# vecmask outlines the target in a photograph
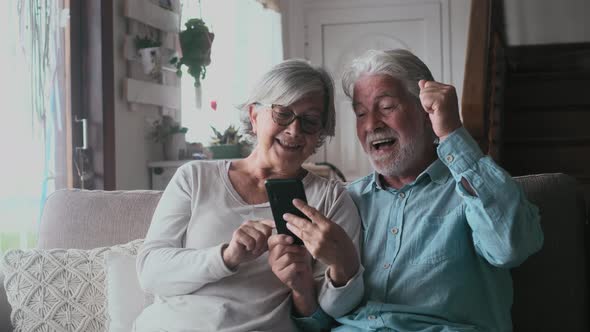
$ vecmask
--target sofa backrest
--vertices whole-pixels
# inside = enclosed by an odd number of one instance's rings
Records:
[[[512,271],[514,286],[514,299],[512,312],[514,331],[588,331],[589,324],[588,279],[588,253],[586,245],[587,219],[585,205],[581,195],[577,190],[576,181],[572,177],[562,174],[541,174],[514,178],[522,186],[529,200],[540,208],[541,224],[544,235],[544,243],[542,249]]]
[[[41,220],[37,247],[42,249],[61,248],[69,248],[88,249],[126,243],[132,240],[145,237],[154,211],[163,192],[157,191],[139,190],[133,191],[59,190],[50,195],[46,201]]]

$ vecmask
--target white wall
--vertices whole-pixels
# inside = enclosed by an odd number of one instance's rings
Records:
[[[504,0],[508,45],[514,45],[590,42],[590,0]]]

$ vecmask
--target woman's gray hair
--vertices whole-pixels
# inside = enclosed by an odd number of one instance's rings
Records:
[[[318,66],[313,66],[304,60],[296,59],[289,59],[275,66],[263,76],[254,86],[246,102],[238,106],[241,112],[241,119],[243,132],[251,142],[257,141],[249,118],[249,106],[256,103],[269,104],[279,104],[284,106],[288,106],[296,102],[306,95],[313,93],[321,93],[324,98],[324,108],[322,111],[323,127],[316,147],[320,147],[324,143],[326,136],[334,136],[335,126],[334,87],[333,79],[327,71]]]
[[[353,97],[354,84],[360,76],[365,74],[372,75],[385,74],[401,81],[409,93],[419,101],[419,95],[420,91],[418,83],[421,79],[433,81],[434,79],[428,67],[416,56],[408,50],[399,49],[385,51],[377,50],[370,50],[354,60],[343,74],[342,85],[345,94],[352,99]]]

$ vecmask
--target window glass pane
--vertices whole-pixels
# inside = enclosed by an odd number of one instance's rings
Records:
[[[188,128],[187,142],[200,142],[207,146],[213,133],[210,125],[222,131],[231,124],[239,126],[239,112],[236,107],[245,100],[251,87],[261,75],[283,59],[283,52],[280,14],[274,11],[265,9],[256,1],[232,0],[228,1],[202,0],[199,9],[199,1],[184,0],[182,10],[182,22],[186,22],[189,18],[201,17],[215,35],[211,53],[211,63],[207,68],[206,78],[201,81],[201,106],[196,104],[194,81],[192,77],[183,73],[182,82],[182,124]],[[216,106],[216,111],[211,107],[213,101]]]

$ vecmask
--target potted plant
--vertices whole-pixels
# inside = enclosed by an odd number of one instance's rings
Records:
[[[162,118],[157,120],[152,123],[152,128],[149,134],[149,138],[154,142],[163,144],[164,156],[166,160],[178,160],[186,157],[187,146],[185,136],[189,128],[183,127],[170,116],[163,116]]]
[[[247,147],[241,139],[243,137],[238,133],[238,129],[232,125],[231,125],[222,133],[212,126],[211,127],[215,135],[212,138],[211,144],[208,148],[213,155],[213,159],[225,159],[240,158],[242,155],[242,148]]]
[[[147,36],[143,37],[137,36],[135,38],[135,47],[137,51],[142,64],[143,72],[147,75],[156,75],[160,72],[161,66],[161,52],[160,50],[161,42],[157,40],[151,38]]]
[[[203,20],[195,18],[188,20],[185,24],[185,29],[179,33],[179,37],[182,54],[181,59],[173,58],[171,63],[176,65],[178,76],[182,75],[181,67],[184,65],[188,67],[188,73],[195,78],[195,87],[200,86],[200,80],[205,78],[206,72],[206,66],[210,64],[211,60],[210,56],[212,43],[214,38],[214,34],[210,32]]]

